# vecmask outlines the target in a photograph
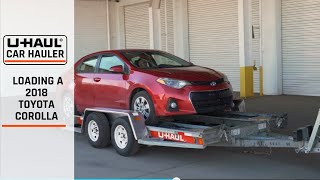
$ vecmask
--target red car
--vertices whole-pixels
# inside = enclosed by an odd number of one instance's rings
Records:
[[[75,65],[75,103],[77,112],[82,112],[89,107],[102,107],[134,110],[142,113],[148,124],[156,124],[160,117],[168,116],[194,114],[203,114],[217,112],[222,112],[232,108],[233,104],[233,96],[232,87],[226,75],[208,68],[197,66],[180,58],[165,52],[154,50],[112,50],[93,53],[82,58]]]

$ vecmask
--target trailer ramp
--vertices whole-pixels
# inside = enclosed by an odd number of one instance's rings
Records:
[[[139,113],[128,110],[115,109],[96,107],[86,109],[83,115],[75,118],[75,123],[77,126],[76,131],[80,133],[88,133],[84,124],[89,120],[98,122],[102,119],[90,119],[89,114],[96,113],[104,114],[111,125],[121,122],[123,126],[127,125],[127,132],[132,131],[133,137],[130,142],[151,146],[160,146],[184,148],[204,149],[208,146],[237,147],[252,147],[257,148],[261,147],[280,148],[291,148],[295,149],[297,153],[320,153],[319,133],[320,119],[320,110],[314,125],[299,128],[290,136],[280,134],[272,132],[274,128],[286,128],[288,117],[285,113],[272,114],[262,113],[238,112],[230,112],[219,115],[199,115],[177,116],[161,122],[155,126],[149,126],[145,124],[143,116]],[[132,155],[137,149],[133,149],[125,153],[120,149],[115,148],[120,155]],[[111,129],[105,129],[114,134]],[[104,128],[103,126],[98,128]]]
[[[283,113],[277,114],[265,114],[253,113],[235,112],[229,113],[219,116],[208,116],[203,115],[183,116],[177,117],[174,122],[170,122],[160,123],[158,127],[151,126],[147,126],[147,136],[139,141],[140,144],[151,145],[203,149],[208,146],[239,147],[253,147],[257,148],[261,147],[280,148],[294,148],[296,152],[311,153],[319,153],[320,151],[319,135],[320,115],[320,110],[314,126],[308,126],[300,128],[296,131],[295,131],[293,136],[289,136],[275,133],[272,132],[272,128],[284,128],[287,124],[287,114]]]

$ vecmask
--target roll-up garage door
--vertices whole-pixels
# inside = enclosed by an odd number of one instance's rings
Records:
[[[106,50],[108,45],[107,36],[107,24],[106,1],[79,0],[75,0],[75,60],[78,60],[82,57],[86,55],[97,51]]]
[[[149,49],[150,47],[149,26],[149,4],[150,3],[146,2],[145,3],[141,3],[127,6],[124,7],[125,25],[125,40],[126,48],[131,49],[137,49],[135,48],[144,49]]]
[[[173,16],[173,0],[161,0],[160,8],[161,26],[161,50],[174,54],[174,43]]]
[[[232,0],[188,0],[189,28],[190,60],[195,64],[202,66],[209,67],[227,74],[234,88],[234,90],[239,91],[240,87],[239,49],[238,32],[238,1]]]
[[[283,88],[284,94],[307,95],[320,96],[320,23],[320,0],[282,0],[282,41],[283,75]]]

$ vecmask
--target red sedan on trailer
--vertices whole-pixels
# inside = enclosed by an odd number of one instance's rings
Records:
[[[80,59],[75,65],[75,107],[78,113],[82,113],[87,107],[100,107],[124,109],[130,109],[142,113],[146,120],[147,124],[157,124],[159,117],[167,116],[221,112],[228,110],[233,107],[233,98],[232,87],[226,75],[220,72],[208,68],[197,66],[180,58],[168,53],[156,50],[113,50],[97,52],[86,56]]]

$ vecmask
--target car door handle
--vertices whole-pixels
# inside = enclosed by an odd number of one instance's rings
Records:
[[[93,79],[95,82],[99,82],[101,79],[102,78],[96,77]]]

